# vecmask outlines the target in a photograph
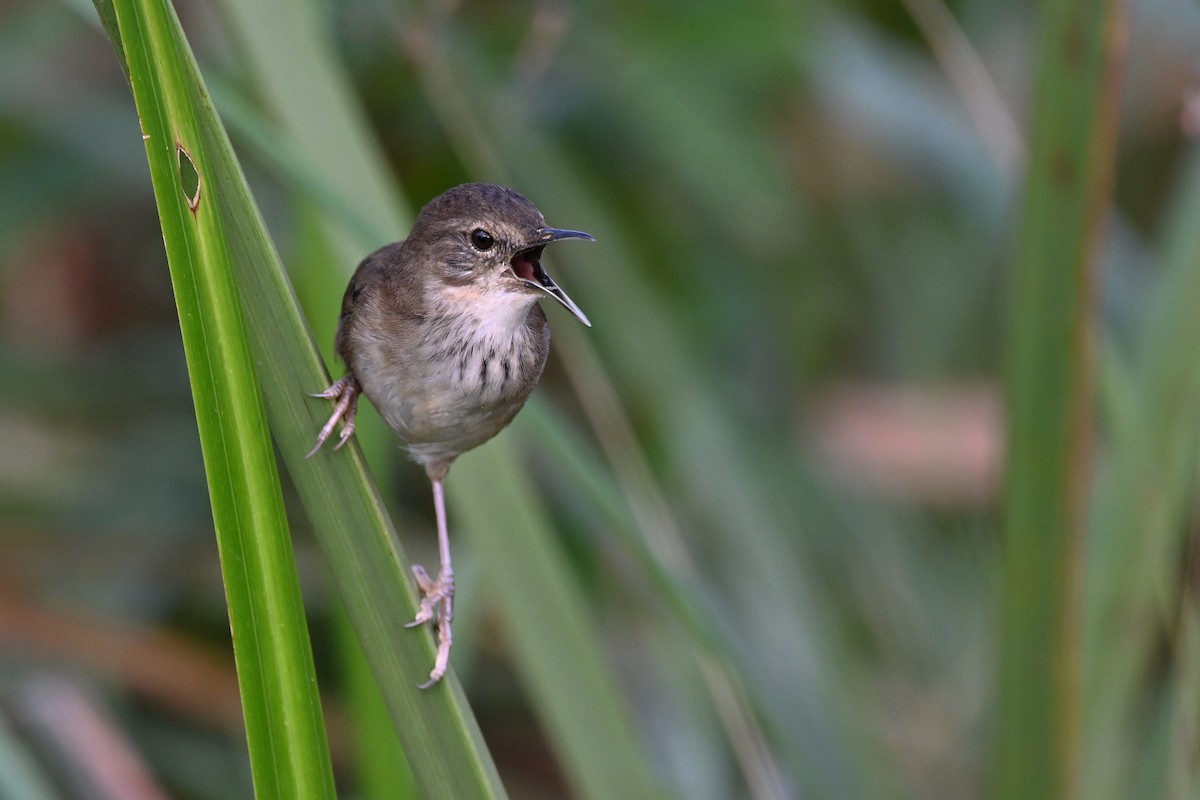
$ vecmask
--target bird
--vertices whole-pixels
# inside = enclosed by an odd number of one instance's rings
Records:
[[[337,450],[354,434],[358,395],[365,394],[405,445],[409,457],[424,468],[432,486],[440,562],[436,578],[417,564],[412,568],[421,596],[417,614],[407,627],[433,626],[438,641],[435,662],[423,690],[439,682],[447,672],[451,647],[455,589],[444,497],[444,481],[456,457],[486,442],[508,425],[524,405],[542,374],[549,352],[550,330],[539,300],[551,297],[589,328],[590,320],[548,274],[542,264],[543,249],[566,239],[594,240],[587,232],[549,227],[542,213],[524,195],[495,184],[468,183],[449,189],[428,202],[418,214],[406,239],[380,248],[360,262],[344,293],[335,339],[335,351],[347,368],[346,374],[314,397],[335,401],[333,411],[307,458],[314,457],[341,422]]]

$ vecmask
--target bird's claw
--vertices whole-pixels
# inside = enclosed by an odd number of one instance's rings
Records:
[[[453,600],[455,588],[453,574],[446,570],[440,571],[436,580],[432,579],[424,568],[414,564],[412,571],[422,594],[417,614],[413,621],[404,626],[410,628],[417,627],[429,622],[434,622],[437,634],[437,652],[434,666],[427,681],[419,686],[422,690],[429,688],[441,680],[448,668],[448,660],[452,645]]]
[[[340,449],[354,433],[357,404],[357,398],[361,390],[357,381],[352,373],[348,373],[323,392],[309,394],[312,398],[333,399],[337,401],[331,416],[319,433],[314,448],[305,456],[306,460],[316,454],[331,435],[339,420],[343,423],[339,441],[334,450]]]

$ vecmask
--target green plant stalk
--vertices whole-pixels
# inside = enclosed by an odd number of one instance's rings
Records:
[[[1107,457],[1098,480],[1090,533],[1085,658],[1085,729],[1099,734],[1089,739],[1085,756],[1083,796],[1096,799],[1155,795],[1133,790],[1128,783],[1133,775],[1145,775],[1165,761],[1147,753],[1170,737],[1147,735],[1146,676],[1158,673],[1162,656],[1162,632],[1173,614],[1180,613],[1179,642],[1186,633],[1187,605],[1195,601],[1178,561],[1191,527],[1200,442],[1200,367],[1191,350],[1177,344],[1200,339],[1200,318],[1194,313],[1200,297],[1200,231],[1194,223],[1200,211],[1200,158],[1194,151],[1178,174],[1178,185],[1169,222],[1155,249],[1163,254],[1163,272],[1144,314],[1146,323],[1128,364],[1114,342],[1108,345],[1101,369]],[[1183,645],[1177,645],[1179,673],[1166,703],[1180,710],[1193,708],[1189,697],[1200,696]],[[1191,737],[1193,732],[1182,726],[1170,731],[1170,736]]]
[[[376,489],[368,477],[361,452],[354,442],[336,453],[327,448],[311,460],[304,459],[315,434],[329,414],[329,403],[309,399],[306,394],[326,387],[329,378],[230,145],[229,140],[212,107],[177,20],[168,13],[173,47],[162,54],[162,63],[187,76],[188,100],[194,116],[204,161],[200,164],[208,199],[214,203],[231,260],[253,358],[276,443],[308,513],[348,613],[375,676],[423,797],[453,799],[505,797],[503,788],[458,683],[450,676],[431,691],[423,692],[416,686],[427,674],[435,651],[428,631],[407,631],[402,625],[415,615],[416,601],[407,579],[408,569]],[[97,6],[119,54],[132,45],[114,23],[108,3],[98,0]]]
[[[402,748],[399,743],[384,699],[352,626],[343,609],[337,610],[332,633],[338,640],[337,654],[342,680],[344,701],[348,716],[353,725],[358,795],[365,800],[417,800],[422,797]]]
[[[341,295],[352,269],[366,253],[401,236],[411,217],[380,146],[374,138],[323,18],[315,4],[260,0],[220,4],[250,66],[262,105],[269,110],[268,120],[254,124],[265,115],[247,109],[240,116],[239,131],[263,130],[255,149],[282,172],[291,188],[296,225],[302,232],[288,264],[300,301],[317,333],[327,363],[334,364],[332,348]],[[359,789],[368,799],[419,796],[408,761],[392,727],[371,672],[343,613],[335,616],[342,683],[355,733]],[[390,485],[395,475],[397,441],[369,403],[362,403],[357,417],[356,436],[377,481]]]
[[[471,533],[476,550],[497,573],[494,588],[507,635],[513,642],[513,657],[578,796],[593,798],[654,798],[667,796],[654,775],[602,647],[602,639],[580,588],[570,579],[571,569],[536,496],[532,481],[510,466],[519,461],[510,437],[502,436],[458,460],[453,471],[467,480],[447,482],[448,491],[461,513],[462,526]]]
[[[1004,549],[997,745],[993,794],[997,798],[1070,798],[1077,795],[1081,746],[1081,659],[1084,538],[1091,477],[1092,400],[1094,388],[1094,279],[1097,253],[1110,200],[1116,135],[1117,79],[1124,43],[1124,4],[1119,0],[1052,0],[1043,6],[1040,21],[1037,100],[1010,326],[1007,384],[1009,425],[1006,484],[1003,508]]]
[[[203,97],[193,77],[173,10],[160,0],[116,0],[115,17],[141,122],[170,268],[194,399],[225,585],[255,790],[258,797],[332,798],[336,796],[307,630],[279,481],[222,221],[215,198],[221,188],[210,182],[209,155],[196,115],[196,101]]]
[[[357,790],[364,800],[400,800],[419,797],[411,771],[390,719],[386,705],[348,617],[340,607],[333,615],[331,630],[337,659],[340,690],[353,732]],[[328,312],[333,304],[329,301],[340,297],[341,287],[333,288],[328,284],[343,282],[334,265],[354,261],[335,257],[330,253],[329,221],[318,225],[319,210],[311,200],[300,198],[296,215],[301,230],[291,263],[291,273],[297,280],[297,294],[313,323],[329,322],[319,339],[329,348],[327,363],[331,363],[335,320]],[[395,439],[369,404],[362,404],[357,415],[356,437],[377,481],[389,486],[395,472]]]
[[[1200,545],[1196,537],[1194,498],[1200,466],[1200,364],[1191,349],[1178,347],[1178,342],[1196,341],[1200,334],[1200,322],[1194,310],[1200,299],[1200,240],[1194,218],[1200,207],[1200,155],[1193,149],[1181,178],[1181,189],[1163,245],[1165,273],[1152,311],[1141,352],[1145,384],[1151,387],[1145,420],[1161,460],[1164,511],[1155,517],[1161,528],[1146,530],[1153,542],[1151,564],[1160,565],[1141,590],[1163,604],[1163,585],[1174,590],[1165,596],[1171,612],[1178,608],[1179,618],[1175,633],[1174,690],[1168,700],[1173,706],[1170,733],[1170,758],[1165,777],[1174,797],[1196,796],[1200,775],[1194,755],[1200,721],[1200,598],[1196,582]],[[1183,569],[1178,568],[1179,545],[1189,536]],[[1159,650],[1152,644],[1144,649],[1148,659]],[[1128,531],[1138,547],[1142,531]]]

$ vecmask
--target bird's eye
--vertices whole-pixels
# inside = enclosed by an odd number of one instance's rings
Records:
[[[494,237],[487,231],[481,228],[478,228],[470,233],[470,243],[477,249],[481,251],[486,251],[491,249],[495,243]]]

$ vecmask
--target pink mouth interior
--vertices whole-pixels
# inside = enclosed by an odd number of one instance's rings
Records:
[[[540,257],[543,247],[535,247],[516,253],[511,262],[512,269],[518,277],[536,284],[545,284],[540,263]]]
[[[523,252],[517,254],[512,260],[512,267],[516,275],[521,278],[530,281],[535,281],[535,267],[537,262],[530,252]]]

